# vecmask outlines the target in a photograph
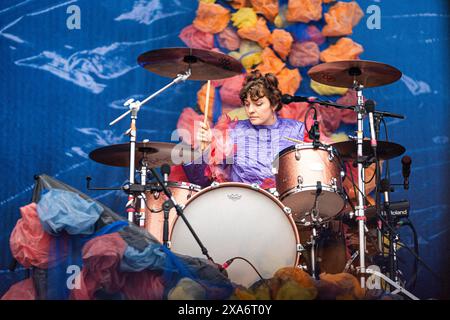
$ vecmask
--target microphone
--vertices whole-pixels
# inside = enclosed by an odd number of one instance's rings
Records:
[[[171,167],[167,164],[163,164],[161,167],[161,171],[163,174],[164,178],[164,182],[168,182],[168,178],[170,174],[171,170]]]
[[[404,189],[407,190],[409,189],[409,182],[410,168],[412,161],[410,157],[408,156],[404,156],[401,161],[402,165],[402,173],[404,180]]]
[[[377,147],[377,141],[375,132],[374,117],[373,112],[374,114],[375,108],[375,102],[372,100],[367,100],[364,104],[364,106],[369,116],[369,121],[371,136],[371,146],[375,148]]]
[[[283,94],[281,98],[281,102],[284,104],[288,104],[294,102],[312,102],[314,101],[310,101],[310,98],[301,96],[292,96],[288,94]]]

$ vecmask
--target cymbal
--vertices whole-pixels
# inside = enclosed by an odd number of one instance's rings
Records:
[[[405,152],[405,148],[398,144],[392,142],[382,141],[377,141],[377,156],[382,160],[388,160],[399,156]],[[356,159],[357,149],[357,144],[356,140],[350,140],[331,144],[339,153],[343,160]],[[373,156],[373,150],[369,140],[363,140],[363,156]]]
[[[221,53],[202,49],[186,48],[164,48],[143,53],[138,58],[139,65],[152,72],[164,77],[175,78],[178,74],[186,72],[191,67],[191,76],[187,79],[194,80],[211,80],[222,79],[235,76],[242,73],[243,67],[240,62],[228,55]]]
[[[375,87],[390,84],[400,79],[402,74],[398,69],[386,64],[372,61],[358,60],[347,60],[345,61],[338,61],[320,64],[313,67],[308,71],[308,75],[317,82],[330,86],[348,88],[353,88],[355,80],[366,88],[371,87]]]
[[[163,164],[176,165],[183,163],[188,163],[193,161],[202,154],[198,151],[194,151],[190,145],[179,143],[179,144],[160,142],[136,142],[135,150],[135,167],[137,168],[141,166],[141,160],[145,160],[149,168],[161,167]],[[101,147],[90,152],[89,157],[93,160],[100,163],[112,166],[125,167],[129,167],[130,161],[130,143],[124,143]]]

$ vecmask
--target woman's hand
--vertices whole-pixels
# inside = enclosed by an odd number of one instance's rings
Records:
[[[212,133],[209,125],[210,124],[201,122],[199,125],[199,129],[197,133],[197,139],[200,143],[202,151],[206,149],[211,143],[212,139]]]

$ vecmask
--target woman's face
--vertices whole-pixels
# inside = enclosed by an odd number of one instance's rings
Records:
[[[256,100],[252,100],[250,96],[247,96],[244,105],[246,113],[250,121],[254,125],[271,125],[276,122],[275,107],[272,107],[269,99],[265,96]]]

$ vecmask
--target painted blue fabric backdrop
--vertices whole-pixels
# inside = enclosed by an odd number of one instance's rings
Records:
[[[24,269],[18,268],[14,274],[7,270],[11,257],[8,243],[11,231],[20,215],[19,208],[30,202],[34,174],[46,173],[96,198],[120,213],[124,212],[125,195],[120,192],[86,192],[84,176],[92,176],[94,185],[108,186],[121,185],[128,177],[127,169],[108,167],[89,160],[88,153],[101,146],[126,142],[128,138],[123,135],[129,124],[128,118],[111,128],[108,123],[124,111],[123,102],[130,98],[142,99],[167,84],[171,80],[150,73],[136,65],[137,56],[146,51],[165,47],[184,46],[178,36],[181,30],[193,21],[197,7],[197,0],[70,0],[2,0],[0,6],[0,102],[1,144],[0,162],[0,296],[15,282],[24,277]],[[412,207],[412,220],[418,230],[421,256],[443,279],[437,279],[421,266],[415,292],[420,298],[448,297],[449,245],[449,119],[449,19],[448,0],[423,1],[419,0],[375,1],[358,0],[364,12],[371,4],[381,8],[381,30],[370,30],[366,24],[368,13],[355,29],[352,39],[365,47],[361,59],[380,61],[395,66],[403,72],[403,79],[391,85],[366,90],[366,96],[377,101],[377,109],[404,114],[407,120],[388,120],[390,139],[405,146],[412,159],[411,187],[408,192],[399,189],[391,196],[394,200],[409,199]],[[196,105],[196,93],[202,83],[189,81],[174,87],[154,99],[140,111],[138,121],[138,140],[169,141],[182,108]],[[81,29],[69,30],[66,24],[67,8],[72,5],[79,6],[81,15]],[[400,159],[391,161],[391,176],[394,182],[402,182]],[[412,260],[408,253],[403,253],[404,273],[410,272]],[[310,94],[309,81],[304,80],[298,93]],[[412,246],[412,238],[407,230],[402,232],[403,242]]]

